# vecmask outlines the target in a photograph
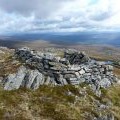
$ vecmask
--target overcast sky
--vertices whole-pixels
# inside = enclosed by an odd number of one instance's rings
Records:
[[[64,32],[93,31],[119,31],[120,29],[120,0],[0,0],[0,33],[17,32]]]

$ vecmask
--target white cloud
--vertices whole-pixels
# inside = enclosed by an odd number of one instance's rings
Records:
[[[120,0],[68,0],[60,0],[62,1],[54,0],[48,0],[47,2],[44,0],[30,0],[32,1],[26,0],[17,1],[15,0],[0,0],[0,18],[1,16],[0,23],[0,32],[14,32],[37,31],[41,32],[50,31],[54,31],[58,32],[62,31],[66,32],[71,31],[69,32],[82,31],[93,31],[91,30],[98,31],[120,30],[120,9],[119,4],[120,6]]]
[[[1,17],[0,22],[0,32],[11,32],[9,31],[13,32],[11,31],[18,32],[16,31],[20,32],[19,31],[21,32],[25,30],[28,30],[32,28],[32,26],[34,26],[32,22],[34,21],[34,16],[31,15],[30,17],[25,17],[20,15],[12,14],[8,14],[4,12],[1,11],[0,14]]]

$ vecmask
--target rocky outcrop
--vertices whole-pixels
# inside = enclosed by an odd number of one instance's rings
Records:
[[[17,89],[21,87],[24,87],[34,89],[40,88],[38,87],[44,83],[44,76],[37,70],[31,70],[23,66],[22,66],[18,69],[17,73],[13,74],[11,74],[7,77],[6,78],[3,82],[4,88],[6,90],[10,90]]]
[[[90,61],[90,59],[84,52],[80,52],[73,50],[75,51],[71,50],[67,50],[67,52],[66,50],[64,56],[70,63],[71,64],[78,64],[78,65],[82,63],[85,63]]]
[[[107,63],[95,61],[90,59],[85,53],[76,51],[65,51],[64,58],[62,58],[58,57],[51,53],[47,52],[45,53],[32,50],[28,48],[27,48],[16,49],[15,54],[16,58],[20,60],[25,63],[25,67],[21,66],[15,74],[10,74],[4,81],[4,89],[7,90],[17,89],[20,87],[25,87],[33,89],[37,89],[40,85],[46,85],[50,84],[53,85],[65,85],[69,84],[76,85],[83,83],[89,84],[95,91],[100,89],[98,88],[106,88],[110,86],[115,82],[117,82],[117,78],[113,75],[113,67],[110,65],[105,64]]]
[[[4,83],[4,89],[7,90],[18,89],[22,83],[23,80],[26,74],[26,68],[24,67],[20,67],[17,73],[13,74],[11,74],[3,81]]]

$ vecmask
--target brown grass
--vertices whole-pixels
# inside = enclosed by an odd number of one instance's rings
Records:
[[[0,55],[0,76],[4,76],[2,77],[6,76],[11,73],[15,73],[16,72],[18,68],[21,64],[19,61],[15,61],[15,59],[13,57],[14,54],[13,51],[12,51],[8,49],[10,51],[4,51],[3,49],[3,51],[5,54]]]
[[[49,120],[89,120],[87,119],[91,120],[94,118],[92,117],[97,117],[101,114],[108,114],[108,113],[116,111],[115,113],[116,117],[120,117],[118,115],[120,109],[119,102],[120,98],[119,96],[119,92],[120,88],[111,88],[107,91],[108,90],[104,90],[102,97],[97,97],[86,85],[86,89],[84,89],[80,86],[76,88],[73,86],[68,86],[60,87],[58,86],[54,87],[46,86],[42,86],[37,90],[33,91],[24,89],[22,88],[18,90],[10,91],[6,91],[0,90],[0,100],[1,98],[0,105],[0,114],[1,120],[4,120],[7,115],[9,119],[26,120],[31,120],[35,119],[38,120],[42,119]],[[98,107],[95,101],[99,101],[101,103],[106,103],[110,100],[114,101],[113,102],[113,107],[107,110],[99,110],[99,113],[98,111]],[[68,94],[69,91],[72,94]],[[76,99],[76,95],[78,98],[80,99]],[[86,92],[83,94],[81,93]]]
[[[114,68],[114,74],[118,76],[120,79],[120,69],[115,67]]]

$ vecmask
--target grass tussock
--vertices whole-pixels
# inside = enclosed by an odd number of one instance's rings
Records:
[[[22,88],[18,90],[10,91],[8,91],[0,90],[0,119],[2,120],[6,120],[7,118],[11,119],[24,120],[31,120],[35,119],[38,120],[42,119],[49,120],[87,120],[87,119],[91,120],[94,118],[92,117],[97,117],[101,114],[105,115],[109,113],[113,113],[116,117],[116,118],[120,119],[120,88],[119,86],[111,87],[110,89],[106,90],[102,90],[102,97],[99,97],[95,95],[89,87],[83,88],[79,86],[79,87],[70,86],[58,87],[60,86],[54,87],[46,86],[42,86],[37,90],[33,91]],[[111,100],[112,102],[112,106],[108,109],[100,110],[96,101],[101,103],[102,104],[108,104]]]
[[[111,104],[111,105],[110,109],[109,109],[111,113],[113,113],[118,120],[120,120],[120,86],[119,85],[115,85],[113,86],[107,90],[103,90],[102,93],[103,91],[103,96],[102,101],[106,102],[107,103]]]

